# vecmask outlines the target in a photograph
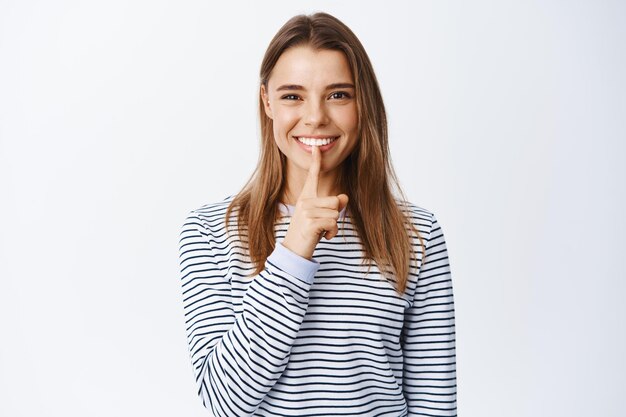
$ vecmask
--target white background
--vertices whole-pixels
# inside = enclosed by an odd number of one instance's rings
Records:
[[[456,304],[458,407],[461,416],[623,416],[625,388],[626,192],[625,3],[617,1],[336,1],[235,2],[125,1],[0,1],[0,336],[0,416],[208,416],[196,394],[186,343],[178,270],[178,233],[188,211],[237,192],[252,173],[260,150],[257,105],[258,72],[265,49],[276,31],[294,14],[327,11],[344,21],[361,39],[374,65],[388,112],[393,162],[409,200],[436,213],[448,243]]]

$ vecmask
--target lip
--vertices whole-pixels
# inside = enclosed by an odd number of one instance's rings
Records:
[[[330,143],[326,145],[321,146],[317,147],[319,148],[321,152],[325,152],[332,148],[341,138],[341,136],[318,136],[315,135],[311,136],[301,136],[303,137],[318,138],[322,138],[337,137],[337,139]],[[307,145],[301,142],[296,138],[299,136],[293,136],[294,141],[305,151],[309,153],[312,153],[312,145]]]
[[[337,137],[340,135],[293,135],[293,137],[297,138],[301,137],[310,138],[321,139]]]

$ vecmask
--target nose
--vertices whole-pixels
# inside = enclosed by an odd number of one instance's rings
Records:
[[[310,100],[305,106],[305,113],[303,118],[306,125],[315,127],[316,126],[322,126],[328,124],[328,114],[323,101]]]

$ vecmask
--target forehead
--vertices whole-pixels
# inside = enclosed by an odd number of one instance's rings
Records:
[[[329,84],[337,82],[353,82],[353,80],[348,61],[343,52],[334,50],[315,50],[307,46],[299,46],[290,48],[283,52],[274,67],[268,81],[270,89],[274,88],[285,83],[302,85],[308,88],[322,88]]]

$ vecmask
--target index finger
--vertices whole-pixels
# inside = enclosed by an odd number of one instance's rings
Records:
[[[312,145],[311,147],[312,154],[311,152],[312,158],[311,163],[309,169],[307,178],[300,194],[300,198],[308,198],[317,197],[319,175],[321,164],[322,157],[319,147]]]

